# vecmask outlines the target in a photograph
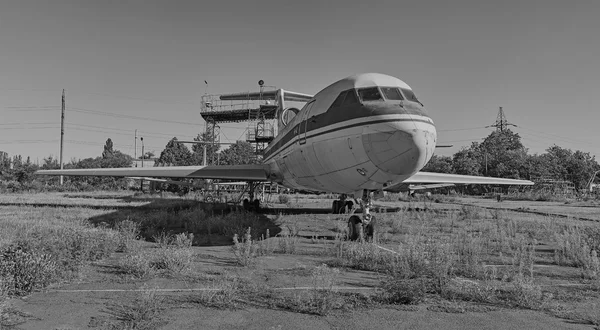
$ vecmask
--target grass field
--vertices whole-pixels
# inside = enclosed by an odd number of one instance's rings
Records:
[[[270,208],[259,214],[246,213],[220,204],[203,204],[192,197],[99,193],[14,194],[0,196],[0,311],[2,325],[43,325],[81,327],[153,329],[167,327],[178,319],[173,313],[203,308],[236,310],[248,307],[318,315],[403,306],[405,310],[421,309],[450,313],[484,312],[494,310],[528,309],[587,325],[600,327],[600,211],[591,203],[507,201],[439,196],[431,200],[382,201],[377,203],[377,227],[373,244],[345,241],[347,215],[326,214],[332,200],[323,196],[292,196],[282,205],[276,197],[270,198]],[[46,311],[44,320],[35,320],[42,307],[33,304],[15,308],[15,297],[30,295],[43,300],[45,291],[59,295],[55,314]],[[64,319],[64,308],[81,311],[80,318]],[[79,300],[90,304],[60,305],[65,301]],[[92,292],[112,292],[100,300]],[[54,303],[48,303],[44,308],[51,311]]]

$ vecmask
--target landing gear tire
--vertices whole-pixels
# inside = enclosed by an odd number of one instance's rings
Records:
[[[360,237],[362,225],[362,222],[359,216],[354,215],[353,214],[348,221],[348,239],[354,241],[358,240]]]
[[[244,198],[242,205],[245,211],[253,211],[258,212],[260,208],[260,200],[256,199],[252,202],[248,201],[250,200],[246,198],[245,200]]]
[[[351,201],[346,201],[345,203],[345,207],[348,212],[350,212],[352,210],[354,203]]]
[[[334,200],[332,204],[332,212],[333,214],[337,214],[339,210],[339,202],[341,201],[337,200]]]
[[[376,227],[376,218],[373,216],[371,216],[371,220],[369,224],[365,226],[364,231],[365,238],[370,241],[372,241],[375,233]]]

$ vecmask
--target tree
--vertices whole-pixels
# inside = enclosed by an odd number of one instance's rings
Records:
[[[206,144],[207,156],[207,165],[213,165],[213,159],[215,165],[217,161],[217,153],[221,146],[217,144],[209,144],[214,141],[212,131],[207,131],[194,138],[194,141],[198,141],[208,143]],[[193,144],[192,147],[194,161],[193,161],[195,165],[202,165],[204,156],[204,144]]]
[[[187,147],[183,144],[178,142],[176,137],[175,137],[169,141],[161,153],[159,158],[155,162],[155,166],[184,166],[193,165],[194,161],[193,155]]]
[[[58,163],[58,159],[55,158],[51,155],[46,158],[43,159],[42,169],[47,170],[55,169],[59,169],[60,168],[60,164]]]
[[[220,165],[234,165],[249,164],[253,164],[257,162],[255,156],[254,149],[250,143],[243,141],[236,141],[236,143],[229,146],[228,148],[221,152],[220,159]]]
[[[477,143],[473,143],[471,147],[467,148],[463,148],[459,151],[453,155],[452,162],[453,172],[457,174],[470,175],[481,175],[481,158],[479,152]]]
[[[430,160],[422,170],[426,172],[445,173],[452,173],[453,169],[452,164],[452,158],[447,156],[441,156],[433,155]]]
[[[145,152],[144,155],[139,156],[138,159],[152,159],[155,155],[156,154],[152,151],[147,151],[149,152]]]
[[[521,142],[520,136],[508,129],[501,131],[494,131],[478,146],[483,173],[482,174],[487,176],[509,178],[514,178],[518,179],[527,175],[527,150]]]
[[[102,158],[104,158],[104,159],[112,157],[114,152],[113,147],[113,143],[111,139],[109,138],[108,138],[104,146],[104,150],[102,153]]]

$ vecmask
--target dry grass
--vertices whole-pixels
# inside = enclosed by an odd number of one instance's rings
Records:
[[[190,269],[194,253],[192,248],[193,234],[182,233],[172,236],[164,235],[160,237],[158,244],[155,248],[151,248],[143,249],[138,247],[130,249],[130,253],[126,254],[119,262],[119,268],[124,275],[137,279],[144,279],[156,274],[173,275],[187,273]],[[139,243],[132,245],[139,246]]]
[[[162,310],[165,309],[163,297],[157,296],[156,289],[145,288],[136,296],[134,300],[129,303],[113,302],[107,305],[106,311],[117,322],[109,322],[104,326],[109,329],[153,330],[158,328],[163,323],[160,317]]]

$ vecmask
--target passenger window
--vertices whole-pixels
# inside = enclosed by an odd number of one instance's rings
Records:
[[[345,101],[344,99],[343,105],[346,106],[350,105],[357,104],[359,103],[355,93],[354,90],[348,90],[346,96]]]
[[[371,88],[366,88],[358,89],[358,93],[360,98],[363,102],[370,101],[378,101],[383,100],[381,95],[377,87],[369,87]]]
[[[398,88],[394,87],[381,87],[382,92],[387,100],[402,100],[404,99],[401,94]]]
[[[347,91],[345,91],[341,93],[340,94],[335,100],[332,104],[330,108],[338,107],[342,105],[343,102],[345,97],[346,97]]]
[[[401,88],[402,92],[408,101],[409,100],[415,102],[421,103],[417,98],[413,91],[409,89]]]

